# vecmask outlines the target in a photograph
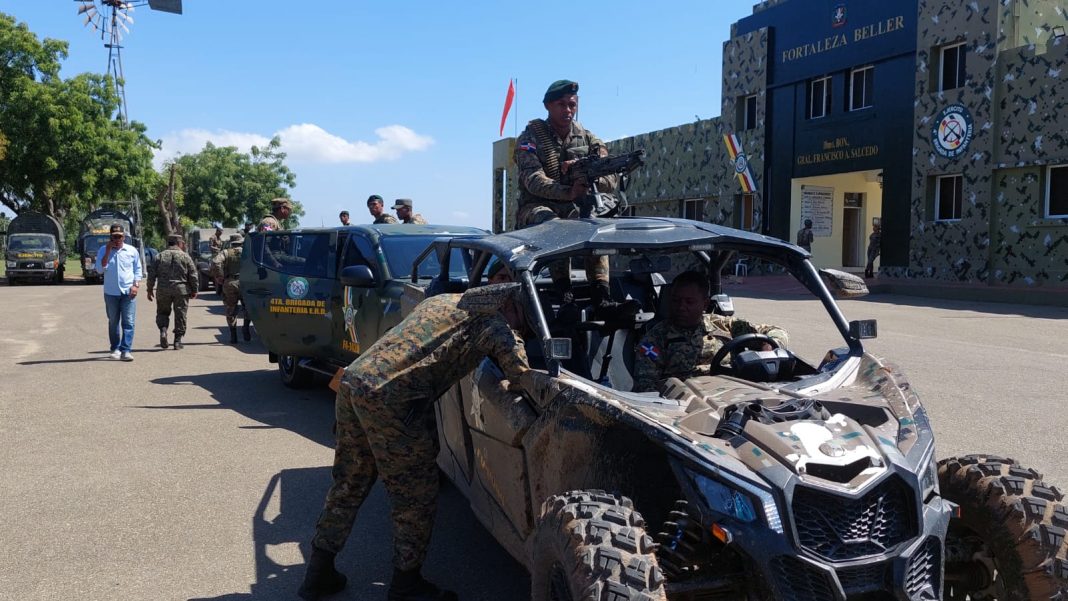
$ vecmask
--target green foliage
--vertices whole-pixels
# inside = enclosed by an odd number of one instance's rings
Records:
[[[280,151],[280,140],[276,136],[265,148],[253,147],[250,153],[242,153],[235,147],[218,147],[209,142],[199,153],[179,156],[174,162],[180,182],[177,194],[179,208],[183,221],[193,225],[206,227],[212,224],[219,224],[225,227],[240,227],[246,222],[257,222],[261,217],[270,213],[270,199],[289,195],[288,189],[295,185],[295,174],[284,164],[285,154]],[[304,212],[299,202],[294,202],[294,209],[289,225],[293,227]]]
[[[153,144],[145,135],[145,126],[136,122],[125,125],[115,118],[119,103],[110,79],[104,75],[85,73],[66,80],[59,77],[60,62],[67,57],[67,42],[48,39],[41,41],[23,24],[16,24],[14,18],[0,13],[0,81],[0,129],[7,141],[5,158],[0,163],[0,202],[16,210],[31,208],[63,219],[68,215],[81,214],[110,200],[126,200],[133,197],[148,198],[159,186],[159,177],[152,168]]]

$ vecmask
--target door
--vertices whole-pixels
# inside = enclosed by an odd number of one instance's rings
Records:
[[[382,333],[399,322],[399,315],[395,315],[390,294],[392,287],[391,283],[384,279],[384,272],[374,245],[367,235],[361,232],[352,232],[345,245],[340,268],[362,265],[368,266],[375,278],[375,285],[368,287],[341,286],[341,322],[334,338],[339,341],[336,349],[343,363],[349,363],[378,339]]]
[[[862,246],[864,230],[863,223],[863,193],[854,193],[846,192],[844,196],[842,240],[842,267],[861,267],[865,265],[862,256]]]
[[[242,296],[258,332],[268,350],[275,354],[299,357],[329,358],[333,352],[332,337],[335,300],[340,295],[335,257],[338,237],[336,231],[280,231],[249,235],[250,243],[245,245],[242,258],[241,279]]]

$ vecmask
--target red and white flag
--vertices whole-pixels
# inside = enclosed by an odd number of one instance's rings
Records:
[[[500,130],[499,135],[503,136],[503,129],[504,127],[515,96],[514,80],[510,79],[500,123]]]

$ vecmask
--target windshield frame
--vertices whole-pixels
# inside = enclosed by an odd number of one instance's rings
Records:
[[[9,235],[7,241],[7,250],[14,252],[56,252],[57,248],[55,238],[49,234],[33,233],[17,233]],[[24,248],[20,248],[18,244],[31,239],[35,239],[39,240],[43,243],[43,247]]]

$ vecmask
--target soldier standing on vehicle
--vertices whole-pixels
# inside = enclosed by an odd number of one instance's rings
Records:
[[[811,246],[814,240],[814,232],[812,228],[813,224],[812,219],[804,219],[804,227],[797,232],[797,245],[803,248],[807,251],[811,252]]]
[[[285,229],[283,225],[291,214],[293,209],[292,200],[282,197],[271,199],[272,213],[262,218],[257,229],[258,232],[271,231],[279,231]]]
[[[754,324],[743,319],[704,313],[708,300],[708,280],[700,272],[688,271],[676,277],[671,287],[668,319],[655,324],[640,342],[636,350],[634,392],[647,392],[657,390],[658,383],[670,377],[683,379],[709,374],[711,358],[723,347],[725,340],[751,333],[765,334],[773,339],[784,349],[788,343],[788,336],[785,330],[773,325]],[[766,342],[762,350],[772,350],[772,346]]]
[[[346,226],[350,225],[350,216],[348,210],[342,210],[339,214],[339,219],[342,226]]]
[[[579,214],[575,201],[585,196],[589,191],[584,182],[564,183],[569,168],[577,159],[589,156],[608,156],[607,145],[575,120],[578,110],[578,83],[560,79],[549,86],[543,97],[543,104],[548,112],[547,119],[532,119],[518,138],[514,157],[519,170],[520,198],[516,219],[518,229],[541,224],[549,220],[577,218]],[[621,305],[611,300],[609,284],[609,262],[606,256],[585,258],[586,279],[592,286],[591,299],[597,311],[603,314]],[[572,302],[569,261],[561,260],[550,264],[550,272],[554,286],[563,297],[564,305]],[[598,192],[611,193],[617,189],[616,177],[602,177],[597,182]],[[639,307],[635,303],[626,303],[625,313],[635,313]]]
[[[223,249],[224,244],[223,235],[223,230],[221,227],[217,227],[214,235],[209,240],[209,245],[212,258]]]
[[[401,223],[410,224],[428,224],[421,214],[411,212],[413,208],[413,203],[411,199],[402,198],[396,199],[395,204],[392,208],[396,211],[397,217]]]
[[[399,221],[393,216],[384,211],[384,202],[381,196],[374,194],[367,199],[367,206],[370,214],[374,219],[373,224],[394,224]]]
[[[180,351],[183,347],[182,341],[187,329],[188,299],[196,298],[198,287],[198,271],[195,263],[185,251],[182,236],[172,235],[168,237],[168,246],[148,268],[147,299],[151,302],[155,299],[157,303],[156,316],[156,323],[160,330],[160,347],[166,349],[168,345],[167,331],[172,307],[174,312],[174,335],[173,348]],[[155,292],[158,281],[158,291]]]
[[[388,595],[390,601],[445,601],[458,599],[454,593],[442,590],[422,578],[421,571],[432,529],[439,479],[435,462],[437,437],[432,416],[432,402],[487,356],[495,359],[513,387],[530,372],[523,342],[517,331],[525,326],[517,295],[521,285],[512,283],[475,288],[464,294],[437,295],[421,303],[402,323],[385,334],[346,369],[336,400],[336,444],[333,480],[312,541],[312,554],[299,595],[309,601],[341,591],[348,579],[334,568],[334,558],[346,542],[360,507],[378,476],[382,478],[392,504],[394,548],[393,558],[394,572]]]
[[[223,296],[227,323],[230,335],[230,342],[235,345],[238,341],[236,325],[239,303],[241,307],[243,320],[242,333],[245,341],[251,341],[250,323],[247,309],[241,301],[240,286],[239,278],[243,238],[240,234],[231,234],[230,239],[230,248],[220,253],[212,261],[212,275],[215,279],[217,288]]]

